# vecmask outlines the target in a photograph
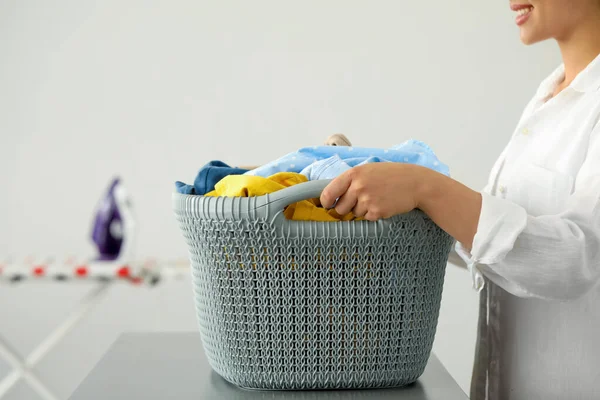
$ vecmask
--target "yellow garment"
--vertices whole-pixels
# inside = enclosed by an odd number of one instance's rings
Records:
[[[307,178],[303,175],[297,173],[287,172],[281,172],[266,178],[257,176],[243,175],[230,175],[224,178],[215,185],[215,190],[206,194],[205,196],[216,197],[253,197],[273,193],[279,190],[301,183],[307,182]],[[321,221],[325,222],[359,220],[351,213],[341,216],[333,209],[329,210],[322,208],[318,199],[313,199],[309,200],[305,200],[289,206],[285,209],[284,214],[287,219],[302,221]]]

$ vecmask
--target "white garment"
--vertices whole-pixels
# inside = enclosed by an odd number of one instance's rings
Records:
[[[555,97],[550,97],[558,83],[564,79],[564,66],[560,67],[541,84],[535,96],[526,108],[514,134],[493,168],[488,182],[482,193],[483,199],[480,220],[470,253],[458,242],[455,250],[466,261],[473,273],[475,286],[481,290],[478,340],[471,393],[471,400],[600,399],[600,82],[600,55],[569,86]]]

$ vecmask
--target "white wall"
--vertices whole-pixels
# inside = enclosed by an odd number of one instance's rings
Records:
[[[113,174],[120,174],[133,197],[140,229],[136,247],[139,257],[186,257],[185,248],[171,216],[170,197],[174,180],[192,181],[198,167],[213,158],[236,164],[257,164],[302,146],[320,144],[330,133],[345,132],[356,145],[388,147],[412,137],[427,141],[450,167],[454,177],[475,188],[481,188],[491,165],[512,132],[520,112],[541,79],[553,69],[560,58],[551,43],[525,49],[520,43],[507,2],[473,0],[428,2],[312,0],[300,2],[283,1],[109,0],[98,2],[88,0],[7,0],[0,2],[0,257],[7,255],[92,255],[93,249],[88,240],[90,217],[98,198]],[[177,282],[150,289],[114,288],[108,300],[39,367],[40,374],[50,380],[55,391],[66,398],[122,330],[195,330],[189,282]],[[20,351],[27,352],[90,287],[82,286],[31,284],[0,288],[0,333],[16,341]],[[464,390],[468,392],[475,335],[477,299],[465,270],[449,267],[435,351]],[[21,387],[13,392],[12,399],[29,398]]]

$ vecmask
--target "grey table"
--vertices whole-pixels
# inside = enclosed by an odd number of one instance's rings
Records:
[[[104,357],[72,395],[70,400],[171,399],[175,400],[232,399],[328,400],[336,399],[355,400],[399,399],[404,400],[466,400],[467,397],[433,354],[423,375],[416,383],[403,388],[375,390],[311,391],[252,391],[240,389],[224,380],[210,368],[203,351],[198,333],[141,333],[139,334],[124,334],[115,342]]]

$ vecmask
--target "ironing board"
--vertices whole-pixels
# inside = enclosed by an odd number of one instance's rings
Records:
[[[468,400],[466,395],[433,353],[422,376],[414,384],[401,388],[357,390],[285,391],[273,391],[245,390],[229,383],[212,370],[205,355],[198,332],[172,333],[123,333],[96,366],[73,393],[69,400],[171,399],[182,400],[219,399],[260,400],[352,400]]]
[[[178,279],[189,276],[189,263],[186,259],[167,262],[160,262],[150,259],[139,262],[125,264],[121,262],[90,262],[86,263],[76,262],[75,258],[70,257],[61,263],[49,259],[36,260],[29,258],[18,262],[11,260],[0,261],[0,285],[5,284],[13,285],[31,282],[48,281],[60,284],[91,281],[97,284],[71,311],[55,329],[47,334],[43,340],[26,356],[21,355],[7,338],[0,335],[0,357],[8,363],[11,370],[4,378],[0,379],[0,400],[22,378],[43,400],[60,400],[34,370],[44,357],[64,339],[107,295],[109,287],[114,284],[128,284],[134,286],[154,286],[164,279]]]

